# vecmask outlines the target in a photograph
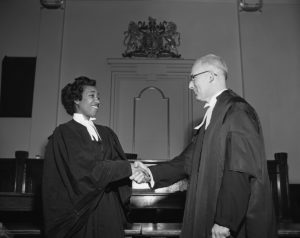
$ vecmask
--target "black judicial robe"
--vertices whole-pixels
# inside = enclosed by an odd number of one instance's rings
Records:
[[[50,138],[46,149],[44,165],[43,182],[42,192],[44,213],[45,229],[46,236],[50,238],[61,238],[65,237],[80,238],[117,238],[124,237],[124,233],[123,226],[126,221],[124,214],[124,208],[129,201],[131,193],[131,182],[128,178],[131,174],[131,168],[122,149],[117,137],[111,129],[107,127],[96,125],[98,131],[102,139],[102,142],[92,141],[86,127],[72,120],[57,127]]]
[[[224,175],[227,171],[226,177],[232,173],[237,175],[233,178],[239,178],[239,174],[249,178],[248,186],[250,194],[245,202],[246,209],[240,219],[238,229],[230,235],[232,237],[245,238],[272,238],[277,237],[276,223],[265,155],[263,137],[259,120],[254,109],[243,99],[230,90],[227,90],[217,97],[217,102],[214,108],[210,124],[206,130],[202,128],[196,136],[183,152],[168,163],[150,167],[155,183],[155,187],[162,187],[167,186],[187,176],[189,180],[181,238],[206,238],[211,237],[211,230],[215,222],[216,215],[222,208],[218,207],[223,203],[217,200],[227,188],[223,187],[221,193],[220,191]],[[239,199],[238,190],[236,194],[234,198]]]

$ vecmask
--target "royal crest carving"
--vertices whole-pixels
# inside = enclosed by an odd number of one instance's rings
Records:
[[[180,44],[180,33],[177,32],[177,27],[174,22],[170,22],[164,21],[158,24],[156,23],[156,19],[149,17],[148,19],[149,21],[147,25],[144,21],[138,21],[137,23],[132,21],[129,23],[128,30],[124,32],[125,37],[123,42],[126,47],[123,57],[166,57],[179,58],[182,56],[178,52],[177,48]]]

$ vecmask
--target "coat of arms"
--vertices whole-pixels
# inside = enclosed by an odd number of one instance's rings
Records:
[[[122,57],[166,57],[179,58],[182,56],[178,52],[177,48],[180,44],[180,33],[177,32],[177,27],[175,23],[171,22],[164,21],[158,24],[156,23],[156,19],[149,17],[149,24],[140,21],[136,23],[132,21],[129,23],[128,30],[124,32],[125,36],[123,44],[127,47]]]

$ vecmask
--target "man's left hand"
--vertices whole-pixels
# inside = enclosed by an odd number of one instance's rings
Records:
[[[212,238],[225,238],[230,236],[230,230],[226,227],[221,226],[217,224],[214,224],[213,228],[212,229]]]

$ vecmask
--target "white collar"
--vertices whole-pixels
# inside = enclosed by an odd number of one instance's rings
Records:
[[[220,90],[220,91],[213,95],[209,101],[210,102],[207,102],[204,106],[204,108],[209,106],[210,107],[214,108],[215,105],[217,101],[217,97],[222,93],[228,89],[227,88]]]
[[[96,118],[94,118],[86,119],[82,114],[78,113],[74,113],[73,115],[73,119],[77,122],[86,127],[87,130],[91,138],[91,140],[96,140],[97,142],[100,138],[101,141],[101,138],[93,122],[93,120],[96,120]]]
[[[220,91],[213,95],[211,99],[204,105],[204,108],[208,107],[204,116],[200,124],[195,127],[194,129],[197,130],[205,123],[205,128],[206,130],[209,125],[211,120],[212,113],[217,101],[217,97],[223,92],[228,89],[225,88],[225,89],[220,90]]]
[[[92,118],[92,116],[89,120],[84,117],[83,114],[79,113],[74,113],[73,115],[73,119],[77,122],[81,124],[83,121],[83,123],[87,121],[91,121],[96,120],[96,118]]]

